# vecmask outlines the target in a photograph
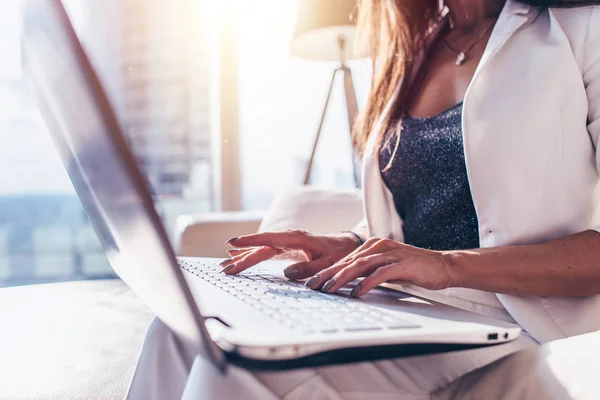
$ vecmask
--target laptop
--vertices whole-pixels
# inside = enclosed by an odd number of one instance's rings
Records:
[[[287,280],[282,274],[283,264],[279,261],[267,261],[237,276],[226,276],[221,271],[218,259],[194,258],[177,258],[157,212],[145,180],[128,145],[103,88],[76,35],[61,2],[56,0],[28,0],[25,5],[22,38],[22,64],[41,113],[78,195],[87,212],[112,268],[118,275],[176,335],[188,354],[202,354],[223,372],[229,364],[255,369],[284,369],[452,351],[501,344],[515,339],[521,334],[518,326],[383,288],[375,290],[360,299],[349,298],[347,290],[337,294],[325,294],[305,288],[301,282]]]

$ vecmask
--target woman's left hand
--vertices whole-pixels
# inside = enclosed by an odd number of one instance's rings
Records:
[[[360,277],[366,277],[351,291],[351,296],[360,297],[381,283],[392,281],[399,281],[432,290],[440,290],[453,286],[453,274],[450,267],[449,252],[432,251],[415,247],[388,239],[377,239],[373,238],[368,240],[359,248],[332,266],[320,272],[306,282],[307,287],[329,293],[333,293],[348,283]]]

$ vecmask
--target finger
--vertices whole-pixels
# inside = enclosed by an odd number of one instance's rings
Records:
[[[324,284],[326,282],[338,272],[346,266],[356,261],[362,257],[367,256],[370,248],[378,242],[378,239],[370,238],[361,246],[345,257],[314,276],[307,281],[305,285],[314,290],[319,290]]]
[[[277,254],[277,250],[271,247],[260,247],[252,251],[239,257],[239,259],[234,263],[226,267],[223,272],[228,275],[237,274],[263,261],[265,261],[271,258]]]
[[[336,281],[338,275],[352,266],[357,266],[349,269],[355,272],[355,276],[351,280],[349,277],[346,283],[359,277],[368,275],[380,265],[375,265],[371,268],[371,264],[375,262],[372,258],[379,255],[370,255],[372,256],[360,257],[348,264],[349,265],[337,263],[321,271],[306,282],[306,286],[314,290],[324,289],[324,291],[331,292],[335,291],[344,285],[337,285],[335,289],[329,290]],[[324,287],[327,283],[328,285],[326,289]],[[344,276],[348,275],[344,272]]]
[[[369,276],[364,279],[352,290],[351,295],[353,297],[360,297],[367,293],[378,285],[387,281],[396,280],[407,282],[412,282],[413,279],[407,274],[407,270],[402,262],[383,266],[379,268]]]
[[[254,251],[258,249],[259,248],[255,248],[255,249],[248,250],[245,252],[232,257],[221,262],[219,265],[224,268],[235,263],[239,261],[244,257]]]
[[[239,248],[250,247],[271,246],[269,247],[296,249],[312,249],[314,245],[312,236],[306,232],[297,230],[281,232],[271,232],[254,234],[231,239],[227,243],[228,245]]]
[[[342,265],[346,266],[352,263],[361,258],[366,257],[370,255],[380,253],[397,248],[398,243],[388,239],[369,238],[364,244],[342,259],[336,263]]]
[[[380,239],[374,238],[369,238],[364,243],[349,254],[345,257],[339,261],[340,263],[346,260],[355,259],[357,255],[358,255],[366,251],[380,241]]]
[[[294,260],[299,261],[306,260],[308,256],[307,254],[299,250],[283,250],[274,248],[276,252],[277,250],[277,255],[272,258],[279,259]],[[228,253],[231,259],[232,258],[248,254],[253,251],[259,247],[255,247],[253,248],[248,248],[228,250]],[[267,246],[260,246],[263,247],[269,247]]]
[[[245,253],[251,251],[255,250],[255,248],[241,248],[237,249],[232,249],[227,251],[228,255],[231,257],[237,256]]]
[[[224,268],[236,262],[236,258],[234,257],[226,259],[219,264],[222,268]]]
[[[336,263],[329,268],[316,276],[319,279],[311,279],[307,282],[307,286],[313,289],[319,289],[337,273],[347,267],[365,258],[384,252],[389,249],[393,248],[392,244],[398,245],[398,243],[385,239],[381,239],[371,238],[366,241],[364,245],[360,247],[353,252]]]
[[[310,277],[330,266],[331,262],[325,259],[318,259],[314,261],[305,262],[301,262],[291,265],[284,269],[284,273],[287,278],[292,279],[302,279]]]
[[[313,260],[313,255],[311,252],[307,252],[298,250],[293,250],[285,249],[287,250],[276,249],[278,253],[273,259],[285,260],[290,261],[298,262],[311,261]]]
[[[387,252],[382,254],[376,254],[363,257],[344,267],[331,268],[326,270],[321,273],[323,282],[322,291],[328,293],[334,293],[348,283],[362,276],[370,275],[381,266],[385,266],[398,261],[399,255],[392,252]]]
[[[229,252],[231,257],[221,262],[220,265],[224,268],[238,262],[246,256],[261,248],[247,248],[243,250],[245,251],[240,251],[237,255],[233,255],[235,250],[230,250]],[[303,253],[297,252],[297,254],[293,252],[283,252],[278,249],[273,249],[276,255],[269,258],[274,259],[279,257],[279,256],[283,255],[285,259],[292,260],[298,260],[296,261],[306,260],[307,258]]]

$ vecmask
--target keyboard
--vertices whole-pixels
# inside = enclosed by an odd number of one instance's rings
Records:
[[[320,292],[309,289],[300,283],[280,278],[259,267],[255,267],[238,275],[230,276],[221,273],[222,268],[215,262],[179,260],[180,267],[243,301],[255,309],[288,328],[301,331],[306,334],[391,330],[413,328],[418,328],[418,325],[400,318],[392,311],[367,304],[363,301]]]

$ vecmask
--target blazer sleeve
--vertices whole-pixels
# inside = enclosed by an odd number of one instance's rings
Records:
[[[354,232],[358,234],[364,239],[370,238],[369,237],[368,222],[365,216],[362,221],[356,225],[353,229]]]
[[[596,150],[596,165],[600,174],[600,7],[596,6],[592,8],[588,29],[584,56],[583,73],[583,80],[585,87],[588,100],[588,130]],[[592,228],[600,233],[600,225]]]

